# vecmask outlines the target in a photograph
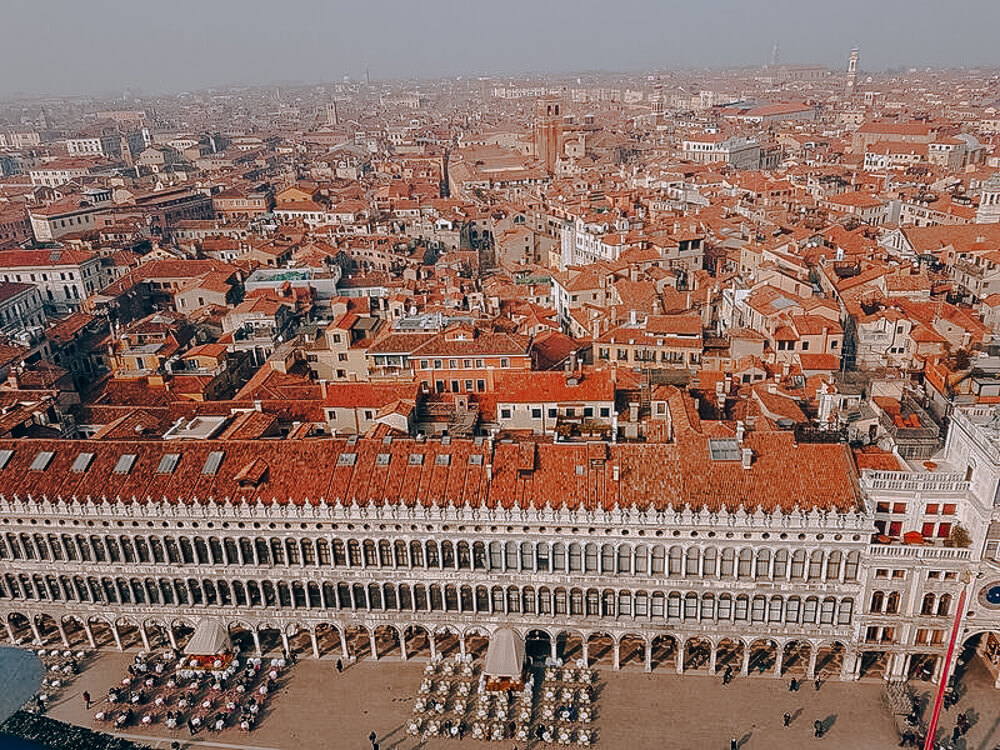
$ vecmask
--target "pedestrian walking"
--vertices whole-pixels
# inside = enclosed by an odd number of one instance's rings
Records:
[[[82,695],[84,701],[86,705],[88,711],[91,707],[91,696],[88,691],[84,691]]]
[[[730,744],[730,750],[739,750],[739,743],[737,739],[736,738],[732,738]]]
[[[820,690],[821,684],[822,681],[820,677],[816,677],[814,684],[815,689],[817,692]]]
[[[377,738],[376,732],[375,731],[371,731],[368,737],[369,740],[373,747],[375,746]]]
[[[823,724],[819,719],[814,722],[814,736],[818,738],[822,736],[823,730]]]
[[[791,722],[791,713],[785,712],[783,716],[783,727],[789,727]]]
[[[343,665],[342,661],[339,657],[336,662],[336,669],[338,673],[342,673],[343,669]]]
[[[797,691],[798,687],[797,679],[793,678],[792,678],[789,683],[789,692],[793,692]]]

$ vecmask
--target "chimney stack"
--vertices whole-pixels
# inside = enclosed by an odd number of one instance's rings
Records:
[[[753,453],[752,449],[748,448],[743,448],[741,453],[742,465],[743,469],[747,469],[751,468],[753,459]]]

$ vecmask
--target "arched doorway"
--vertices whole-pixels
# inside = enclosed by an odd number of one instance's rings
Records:
[[[815,670],[815,675],[823,678],[827,678],[838,675],[842,672],[846,655],[846,646],[838,640],[830,643],[821,645],[817,650]]]
[[[19,643],[32,642],[34,639],[34,635],[27,617],[20,613],[15,612],[9,614],[7,620],[14,635],[15,643]]]
[[[885,651],[864,651],[861,655],[861,661],[859,675],[862,678],[884,678],[888,665],[889,657],[889,653]]]
[[[635,634],[626,634],[621,637],[619,641],[619,667],[623,669],[630,667],[637,667],[641,669],[645,668],[646,643],[642,636]]]
[[[79,646],[89,647],[90,643],[86,633],[83,620],[79,617],[75,615],[67,615],[62,618],[63,630],[66,634],[68,641],[72,647]]]
[[[243,654],[255,654],[255,645],[251,626],[241,622],[233,622],[228,627],[228,632],[230,639],[234,646]]]
[[[467,631],[465,638],[466,642],[466,652],[475,659],[484,658],[489,645],[489,633],[483,629],[473,628]]]
[[[289,625],[286,631],[288,636],[289,648],[290,652],[297,656],[312,656],[312,640],[310,628],[300,624]]]
[[[525,639],[525,650],[526,656],[534,666],[540,666],[544,665],[546,659],[551,657],[552,653],[552,642],[551,637],[547,631],[534,629],[527,632]]]
[[[734,674],[739,674],[742,668],[745,646],[743,641],[724,638],[718,644],[716,652],[716,671],[724,673],[728,668]]]
[[[430,657],[430,643],[427,629],[419,625],[412,625],[405,628],[404,635],[408,658],[421,657]]]
[[[371,657],[371,644],[369,634],[366,628],[356,625],[346,626],[344,631],[347,644],[349,657],[358,661]]]
[[[319,651],[321,657],[335,654],[341,657],[345,656],[341,650],[340,633],[336,626],[328,623],[321,623],[315,627],[316,638]]]
[[[374,629],[375,640],[378,658],[393,657],[401,658],[400,641],[399,634],[396,628],[390,625],[379,625]]]
[[[89,627],[94,639],[95,646],[99,648],[111,646],[112,647],[116,646],[115,640],[108,622],[101,618],[91,617],[88,622]]]
[[[652,639],[651,648],[651,664],[653,669],[657,669],[661,666],[668,668],[675,668],[677,655],[677,640],[673,637],[669,635],[658,635]]]
[[[36,625],[43,643],[48,644],[55,644],[62,645],[62,638],[55,620],[49,614],[41,614],[36,616]]]
[[[281,635],[280,627],[267,624],[263,624],[258,627],[258,638],[260,645],[261,654],[265,654],[273,653],[279,655],[283,653],[284,645]]]
[[[750,650],[750,656],[748,669],[750,674],[758,673],[765,674],[769,671],[773,671],[776,663],[777,645],[773,640],[767,639],[757,639],[751,643]]]
[[[588,666],[595,666],[602,665],[611,666],[613,663],[614,640],[608,633],[595,633],[590,635],[587,641],[588,647]]]
[[[696,637],[689,639],[685,642],[683,660],[683,670],[686,672],[692,672],[700,670],[708,670],[710,666],[711,653],[712,645],[707,639]]]
[[[132,620],[120,619],[115,622],[115,627],[118,632],[122,649],[137,648],[142,649],[144,646],[138,627]]]
[[[781,673],[785,675],[806,676],[808,672],[812,648],[810,643],[806,641],[790,641],[784,645],[782,652],[782,669]]]
[[[171,648],[165,625],[158,621],[152,620],[148,620],[143,623],[143,629],[145,630],[151,649],[155,650]]]
[[[581,635],[566,631],[563,631],[557,634],[557,654],[563,661],[567,665],[575,665],[578,660],[582,658],[583,652],[582,646],[583,640]]]
[[[449,627],[445,626],[436,630],[434,634],[435,647],[438,654],[446,658],[458,653],[460,649],[458,633]]]
[[[175,620],[171,626],[178,649],[182,651],[193,634],[194,630],[193,624],[187,621],[181,620]]]
[[[917,653],[910,656],[907,672],[907,678],[913,680],[925,681],[926,682],[932,679],[939,657],[934,654],[923,654]]]

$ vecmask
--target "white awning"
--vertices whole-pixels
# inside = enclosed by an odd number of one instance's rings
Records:
[[[487,677],[500,677],[516,679],[521,677],[525,655],[525,648],[523,638],[513,630],[506,628],[501,628],[492,635],[487,651],[484,671]]]
[[[221,623],[213,619],[202,619],[198,623],[193,634],[184,651],[185,655],[200,656],[206,656],[219,654],[232,648],[231,642],[226,629]]]

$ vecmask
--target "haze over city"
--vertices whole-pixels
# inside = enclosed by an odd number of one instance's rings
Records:
[[[109,94],[130,88],[154,94],[216,86],[340,80],[345,74],[358,79],[367,67],[375,78],[425,78],[462,75],[620,71],[760,65],[767,61],[773,44],[779,42],[784,62],[842,66],[846,51],[856,45],[866,50],[865,67],[872,71],[915,66],[987,66],[999,63],[994,32],[1000,25],[1000,3],[961,0],[945,5],[929,0],[845,1],[834,3],[788,0],[754,1],[728,0],[700,3],[574,0],[457,3],[445,0],[419,2],[323,3],[294,0],[277,4],[263,0],[179,1],[160,7],[141,2],[55,0],[51,2],[12,2],[4,10],[5,39],[0,49],[0,96]]]

